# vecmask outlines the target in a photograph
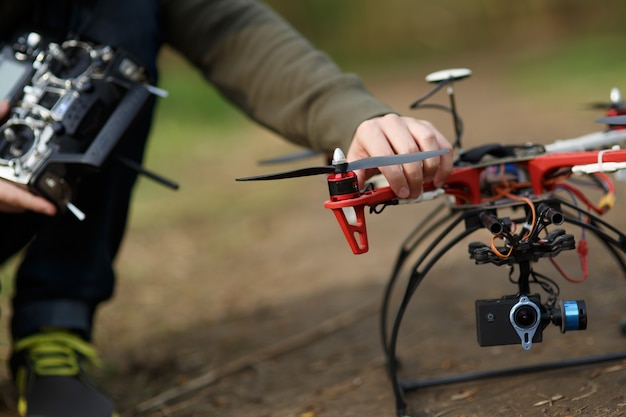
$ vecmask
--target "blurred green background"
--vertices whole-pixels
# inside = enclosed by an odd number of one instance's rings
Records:
[[[435,1],[413,0],[387,0],[383,2],[346,0],[266,0],[301,31],[343,62],[355,61],[368,65],[395,64],[406,61],[413,62],[420,57],[457,53],[463,51],[488,48],[499,45],[529,46],[538,42],[552,42],[567,37],[583,38],[601,33],[623,38],[625,32],[623,19],[626,5],[619,1],[557,0],[550,1],[542,0],[513,1],[491,0],[443,0]]]
[[[520,2],[493,0],[466,1],[462,0],[387,0],[383,2],[368,0],[266,0],[268,4],[281,14],[316,45],[327,52],[346,70],[367,76],[393,71],[399,68],[413,68],[417,77],[422,77],[431,62],[462,62],[462,57],[482,54],[489,57],[506,72],[509,81],[518,85],[520,91],[531,89],[550,95],[566,94],[572,84],[577,84],[591,92],[605,89],[611,81],[626,77],[626,3],[622,0],[593,1],[583,0],[531,0]],[[196,121],[224,124],[241,121],[236,112],[222,102],[195,72],[170,53],[162,57],[163,86],[176,94],[163,102],[161,119],[169,117],[192,123]]]

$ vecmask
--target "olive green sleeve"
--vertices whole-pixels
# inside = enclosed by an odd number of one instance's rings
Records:
[[[357,126],[364,120],[394,111],[389,107],[377,100],[367,91],[356,75],[343,73],[328,56],[314,47],[280,17],[262,4],[252,0],[170,0],[164,2],[164,13],[166,42],[186,56],[223,95],[259,123],[298,144],[325,151],[340,147],[346,151]]]

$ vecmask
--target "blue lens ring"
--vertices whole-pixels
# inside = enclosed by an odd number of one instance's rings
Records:
[[[564,331],[573,330],[580,330],[580,321],[579,306],[577,301],[568,300],[563,302],[564,322]]]

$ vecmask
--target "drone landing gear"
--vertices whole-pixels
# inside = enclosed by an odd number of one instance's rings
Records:
[[[479,308],[484,312],[497,314],[504,306],[511,312],[509,333],[492,343],[490,329],[478,329],[480,345],[521,343],[523,348],[530,348],[533,341],[541,341],[541,330],[551,322],[561,327],[561,331],[586,329],[586,310],[583,301],[566,301],[556,306],[556,297],[552,297],[542,306],[536,296],[530,293],[529,277],[532,272],[531,263],[545,257],[552,258],[562,251],[575,248],[573,237],[558,229],[542,238],[538,236],[548,225],[566,223],[578,226],[594,234],[609,250],[626,276],[626,263],[622,255],[626,250],[626,236],[604,221],[572,204],[557,198],[549,198],[537,202],[536,227],[529,233],[524,232],[514,235],[510,230],[510,223],[528,224],[529,215],[510,221],[497,218],[498,207],[487,209],[483,207],[460,209],[456,207],[447,208],[445,203],[440,205],[415,228],[403,242],[384,293],[380,319],[381,340],[396,403],[397,417],[409,416],[408,407],[404,397],[406,392],[428,387],[495,377],[511,376],[616,360],[626,358],[626,351],[526,366],[508,368],[429,379],[400,381],[398,377],[399,361],[397,355],[397,342],[401,324],[410,301],[425,277],[446,252],[476,231],[485,228],[494,234],[505,234],[513,249],[502,248],[480,244],[470,244],[470,256],[477,264],[486,263],[501,265],[517,266],[519,270],[518,293],[515,297],[505,297],[501,300],[484,300],[481,308],[477,300],[477,321]],[[388,327],[391,297],[399,275],[410,256],[424,241],[431,242],[419,256],[410,269],[410,276],[390,328]],[[532,324],[524,322],[533,311],[537,314],[536,321]],[[567,207],[574,214],[566,215],[555,208]],[[513,311],[520,312],[520,322],[515,321]],[[460,224],[465,226],[463,230],[454,232]],[[580,216],[586,216],[588,221],[579,220]],[[521,333],[517,327],[516,323],[521,325]],[[438,231],[436,238],[430,238]],[[527,331],[534,326],[533,332]],[[496,332],[501,335],[507,332]]]

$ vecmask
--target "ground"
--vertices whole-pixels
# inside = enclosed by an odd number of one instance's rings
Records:
[[[255,161],[294,150],[271,137],[265,142],[257,137],[270,135],[248,127],[241,130],[242,151],[234,155],[189,155],[196,176],[183,182],[180,192],[208,201],[218,196],[229,200],[214,202],[228,208],[211,217],[198,208],[188,208],[171,221],[144,220],[141,215],[149,203],[140,201],[118,264],[120,278],[116,296],[100,311],[95,341],[107,364],[100,378],[118,405],[123,417],[200,416],[310,417],[321,416],[395,416],[395,404],[383,357],[379,334],[379,314],[383,291],[401,244],[410,231],[433,210],[438,201],[390,208],[367,217],[371,251],[357,256],[351,253],[331,213],[322,207],[327,195],[323,178],[313,177],[284,182],[245,184],[233,182],[233,178],[294,167],[258,167]],[[432,270],[416,293],[403,321],[398,344],[402,380],[428,378],[623,351],[626,340],[616,325],[626,310],[624,273],[596,240],[590,242],[590,278],[583,284],[568,284],[544,263],[540,270],[558,280],[562,299],[585,299],[589,312],[588,330],[561,334],[553,325],[545,330],[543,342],[524,352],[520,346],[479,347],[475,339],[474,300],[515,293],[504,267],[474,265],[467,255],[467,241],[458,245]],[[429,387],[405,393],[413,416],[621,416],[626,414],[626,362],[618,360],[591,365]],[[568,102],[564,112],[554,110],[553,102],[535,102],[532,97],[514,93],[496,80],[503,75],[474,61],[466,63],[475,69],[475,75],[458,86],[458,103],[465,121],[466,147],[486,142],[535,140],[541,142],[580,135],[600,128],[592,123],[599,114],[581,111]],[[425,92],[422,75],[401,73],[370,78],[373,91],[400,109]],[[618,205],[606,218],[624,231],[626,227],[620,207],[626,197],[626,186],[617,182]],[[3,416],[14,416],[15,402],[6,374],[2,382]],[[407,275],[401,275],[394,299],[396,303]],[[450,124],[447,116],[435,116],[445,131]],[[316,164],[321,161],[300,161],[295,165]],[[605,98],[609,92],[600,92],[593,99]],[[564,264],[574,259],[563,253]]]

